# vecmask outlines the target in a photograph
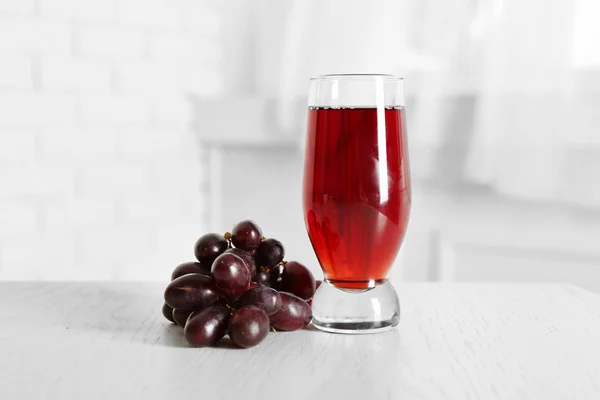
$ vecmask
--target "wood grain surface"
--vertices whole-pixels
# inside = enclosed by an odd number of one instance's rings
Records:
[[[287,333],[271,333],[260,346],[247,350],[234,349],[225,339],[218,348],[189,348],[183,338],[181,329],[167,322],[161,314],[163,285],[139,283],[6,283],[0,283],[0,399],[364,399],[600,399],[600,297],[573,286],[556,284],[407,284],[398,286],[403,314],[398,328],[387,333],[354,336],[326,334],[312,329]]]

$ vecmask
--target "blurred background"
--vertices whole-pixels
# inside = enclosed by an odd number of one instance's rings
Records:
[[[319,1],[97,0],[0,0],[0,280],[166,280],[177,263],[192,259],[195,239],[207,231],[226,232],[238,221],[250,217],[260,224],[266,237],[278,237],[286,247],[287,259],[303,261],[320,277],[320,270],[305,232],[301,206],[301,184],[305,128],[307,80],[310,76],[335,72],[391,73],[405,76],[409,143],[413,178],[413,209],[407,237],[390,275],[393,281],[569,281],[600,293],[600,3],[596,0],[423,0]]]

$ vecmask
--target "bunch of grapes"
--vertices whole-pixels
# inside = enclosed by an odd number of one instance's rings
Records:
[[[284,261],[284,247],[277,239],[265,239],[259,226],[254,221],[246,220],[237,224],[230,233],[223,235],[211,233],[201,236],[195,244],[195,255],[198,261],[184,263],[175,268],[164,294],[163,315],[170,321],[183,327],[185,337],[192,346],[212,346],[227,334],[235,345],[244,348],[256,346],[266,337],[269,331],[292,331],[301,329],[310,323],[312,318],[311,299],[320,281],[316,281],[310,271],[303,265],[294,261]]]

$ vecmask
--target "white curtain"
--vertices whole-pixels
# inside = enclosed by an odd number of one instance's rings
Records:
[[[583,24],[595,25],[600,16],[589,18],[589,13],[600,14],[600,8],[591,0],[461,0],[449,2],[442,0],[387,0],[365,1],[333,0],[325,2],[313,0],[296,0],[289,8],[283,42],[279,92],[282,124],[291,123],[296,110],[291,103],[305,96],[307,77],[330,72],[379,72],[405,75],[408,95],[415,110],[408,109],[411,148],[437,149],[432,164],[457,148],[452,143],[463,142],[465,152],[454,154],[463,180],[488,186],[502,195],[530,201],[542,201],[600,208],[600,129],[597,116],[600,112],[600,85],[594,86],[600,74],[600,65],[590,63],[583,72],[576,59],[578,52],[589,59],[600,59],[600,38],[589,38],[589,32],[600,32]],[[581,50],[581,40],[594,44]],[[432,175],[445,172],[433,169]]]

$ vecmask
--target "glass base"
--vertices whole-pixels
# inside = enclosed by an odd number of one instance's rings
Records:
[[[375,287],[366,289],[341,289],[333,285],[326,279],[320,286],[314,295],[312,305],[313,317],[312,322],[315,327],[321,330],[334,333],[359,334],[379,332],[391,329],[399,323],[400,315],[400,307],[398,297],[394,288],[388,280]]]

